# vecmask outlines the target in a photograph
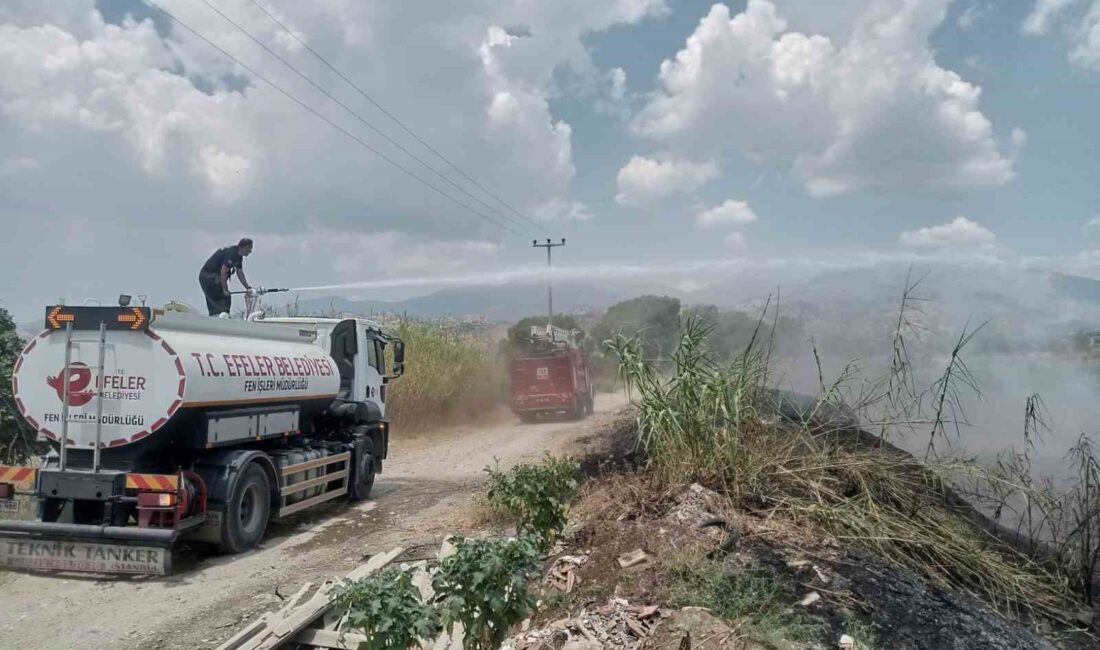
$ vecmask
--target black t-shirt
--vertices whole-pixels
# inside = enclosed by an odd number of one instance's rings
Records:
[[[223,265],[229,267],[229,274],[231,275],[237,270],[243,268],[243,257],[239,252],[238,246],[235,245],[219,249],[212,254],[202,267],[202,272],[220,274]]]

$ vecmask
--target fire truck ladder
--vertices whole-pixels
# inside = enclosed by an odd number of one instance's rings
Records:
[[[99,473],[102,435],[102,416],[103,406],[102,391],[104,384],[104,373],[106,346],[106,323],[101,321],[99,327],[99,335],[97,340],[73,340],[73,324],[70,320],[65,326],[65,356],[63,384],[62,413],[59,470],[66,471],[67,457],[70,397],[70,388],[72,353],[74,344],[97,342],[98,346],[98,364],[93,368],[96,374],[92,386],[92,390],[96,404],[95,431],[95,444],[93,450],[93,473]]]

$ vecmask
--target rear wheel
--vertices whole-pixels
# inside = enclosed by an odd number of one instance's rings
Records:
[[[572,407],[569,412],[571,417],[578,420],[584,418],[586,411],[586,403],[583,397],[575,397],[573,403]]]
[[[373,452],[373,443],[369,440],[360,440],[356,446],[352,461],[354,465],[352,473],[349,477],[349,485],[348,496],[350,501],[361,501],[368,498],[373,487],[376,473],[376,465]]]
[[[220,547],[223,552],[238,553],[249,550],[259,542],[266,528],[271,507],[270,483],[266,472],[257,463],[250,463],[243,471],[228,501],[222,526],[222,540]]]

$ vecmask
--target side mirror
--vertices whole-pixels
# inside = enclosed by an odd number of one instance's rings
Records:
[[[399,378],[404,372],[404,355],[405,349],[403,340],[398,339],[394,339],[391,341],[394,346],[393,359],[393,373],[386,376],[387,380]]]

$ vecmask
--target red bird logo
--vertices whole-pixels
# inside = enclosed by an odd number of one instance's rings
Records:
[[[82,406],[93,400],[94,392],[85,390],[91,385],[92,378],[91,369],[81,362],[74,362],[69,365],[69,406]],[[46,383],[56,391],[59,400],[64,401],[64,370],[56,376],[46,378]]]

